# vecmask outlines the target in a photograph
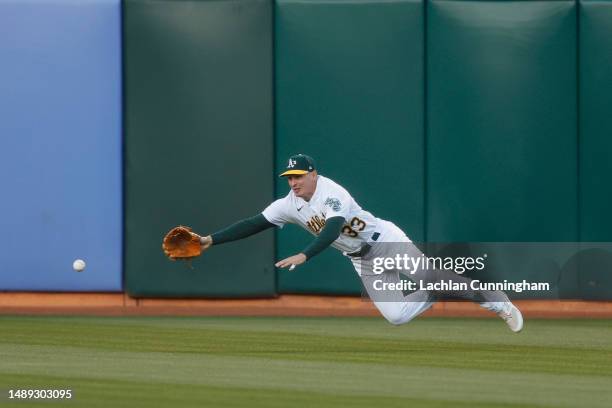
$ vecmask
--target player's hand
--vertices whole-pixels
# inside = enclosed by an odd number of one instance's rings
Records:
[[[275,265],[278,268],[285,268],[290,267],[291,271],[294,267],[303,263],[307,260],[307,256],[302,253],[301,253],[294,255],[277,262]]]
[[[198,236],[200,241],[201,249],[202,247],[202,252],[207,250],[208,249],[209,249],[213,242],[212,239],[213,238],[209,235],[204,237]]]

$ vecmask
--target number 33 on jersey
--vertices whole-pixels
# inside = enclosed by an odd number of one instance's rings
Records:
[[[306,201],[290,191],[288,195],[270,204],[262,213],[268,221],[282,228],[287,223],[296,224],[317,236],[324,226],[326,219],[339,216],[344,218],[345,222],[340,235],[332,244],[333,248],[349,253],[359,250],[370,238],[375,231],[379,220],[370,213],[363,210],[345,189],[330,179],[320,175],[317,178],[316,189],[310,201]]]

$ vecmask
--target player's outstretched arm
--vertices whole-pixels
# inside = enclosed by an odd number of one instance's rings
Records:
[[[238,221],[231,225],[210,235],[200,237],[200,242],[203,251],[211,246],[242,239],[250,236],[272,227],[276,226],[271,223],[260,213],[258,215]]]
[[[291,267],[299,265],[305,262],[318,254],[328,247],[337,239],[340,234],[345,221],[343,217],[338,216],[327,219],[324,227],[316,239],[311,242],[302,252],[277,262],[275,266],[279,268]]]

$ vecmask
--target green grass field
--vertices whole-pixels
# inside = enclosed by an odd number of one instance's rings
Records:
[[[524,332],[513,335],[500,319],[456,319],[422,318],[396,328],[380,318],[188,318],[0,317],[0,406],[137,407],[284,407],[295,406],[330,407],[335,406],[362,407],[494,407],[542,406],[557,407],[610,407],[612,399],[612,322],[608,320],[527,320]],[[74,400],[62,402],[9,402],[6,396],[8,388],[71,388],[74,394]]]

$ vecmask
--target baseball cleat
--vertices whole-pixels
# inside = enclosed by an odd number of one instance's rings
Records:
[[[506,323],[511,330],[516,333],[520,332],[523,327],[523,318],[521,313],[519,309],[512,304],[513,303],[507,302],[504,306],[502,310],[498,314]]]

